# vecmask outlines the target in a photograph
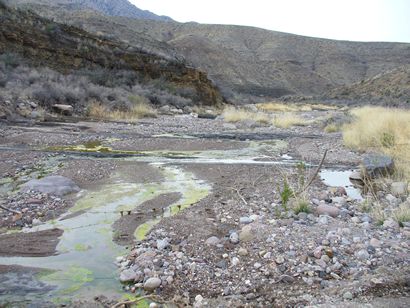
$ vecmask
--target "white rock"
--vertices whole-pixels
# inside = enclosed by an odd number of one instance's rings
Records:
[[[240,243],[239,242],[239,237],[238,233],[234,232],[230,234],[230,242],[234,244]]]
[[[235,257],[233,257],[231,261],[231,262],[234,267],[238,265],[240,262],[239,258]]]

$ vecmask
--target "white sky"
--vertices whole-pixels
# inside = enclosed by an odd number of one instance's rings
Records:
[[[253,0],[249,1],[235,0],[129,0],[141,9],[149,10],[159,15],[167,15],[177,21],[184,22],[195,21],[200,23],[245,25],[309,36],[336,39],[360,41],[387,41],[410,42],[410,0]]]

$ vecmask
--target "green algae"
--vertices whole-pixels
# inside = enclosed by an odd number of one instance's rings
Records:
[[[89,250],[90,249],[92,248],[88,246],[80,243],[78,243],[74,245],[74,248],[75,250],[80,252]]]
[[[134,235],[135,238],[140,241],[145,239],[147,235],[151,230],[154,226],[160,222],[160,219],[154,219],[156,220],[151,220],[147,222],[142,224],[135,230]]]
[[[96,139],[97,140],[93,140],[87,141],[88,142],[84,143],[84,147],[90,149],[92,149],[102,146],[102,144],[100,140]]]
[[[137,308],[149,308],[150,303],[151,302],[146,299],[141,299],[140,300],[141,296],[137,296],[132,294],[126,293],[128,294],[124,294],[123,299],[123,300],[128,301],[136,301],[136,304],[134,304],[130,307]]]
[[[61,271],[54,271],[51,273],[45,273],[41,276],[41,280],[52,283],[57,283],[57,284],[61,283],[65,286],[59,291],[60,294],[65,295],[72,293],[79,290],[85,284],[93,281],[94,280],[93,276],[93,272],[85,268],[74,266],[70,266],[67,270]]]

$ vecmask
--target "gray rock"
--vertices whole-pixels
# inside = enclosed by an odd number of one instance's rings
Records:
[[[394,206],[398,205],[399,202],[398,198],[397,198],[391,194],[387,194],[385,197],[386,199],[389,203],[390,204]]]
[[[372,238],[370,241],[370,245],[376,248],[381,247],[381,241],[375,238]]]
[[[277,256],[275,260],[276,264],[282,264],[286,261],[285,260],[283,256]]]
[[[347,201],[346,202],[346,198],[342,197],[333,197],[332,200],[333,203],[342,205],[342,206],[346,205]]]
[[[61,104],[56,104],[52,106],[53,111],[63,115],[69,116],[72,115],[73,111],[73,107],[71,105]]]
[[[38,192],[45,193],[60,196],[80,191],[80,189],[71,179],[61,176],[48,176],[41,179],[31,180],[26,183],[22,186],[22,191],[25,192],[29,190],[40,191]]]
[[[352,300],[353,298],[353,294],[350,292],[348,291],[343,294],[343,298],[347,300]]]
[[[318,219],[318,223],[323,225],[327,225],[328,223],[328,216],[326,215],[321,215]]]
[[[229,123],[224,123],[223,126],[224,129],[229,130],[236,130],[237,128],[235,124]]]
[[[169,242],[167,238],[163,239],[158,239],[156,242],[157,248],[160,250],[162,250],[168,247],[169,247]]]
[[[393,219],[391,218],[389,218],[385,220],[383,224],[383,227],[386,228],[398,229],[399,227],[399,223]]]
[[[240,256],[244,256],[248,255],[248,253],[247,249],[241,247],[240,249],[239,247],[238,253]]]
[[[316,209],[316,213],[319,215],[328,215],[332,217],[337,217],[339,214],[340,213],[340,209],[334,206],[332,206],[324,204],[320,204]]]
[[[355,253],[356,257],[361,260],[364,261],[369,259],[370,255],[367,250],[363,249]]]
[[[160,279],[156,277],[152,277],[154,278],[149,278],[144,284],[144,290],[149,291],[153,291],[158,288],[161,284],[161,279]]]
[[[407,194],[408,192],[408,184],[404,182],[395,182],[391,184],[391,193],[395,196],[402,196]]]
[[[214,246],[220,243],[220,239],[218,237],[214,236],[210,237],[205,241],[205,244],[212,246]]]
[[[242,224],[249,224],[253,222],[253,220],[249,217],[240,217],[239,222]]]
[[[165,105],[161,107],[158,110],[160,113],[167,114],[171,113],[171,107],[169,105]]]
[[[364,184],[363,177],[362,173],[361,172],[355,171],[354,173],[353,171],[351,175],[350,173],[349,179],[353,184],[362,185]]]
[[[295,278],[291,276],[287,275],[282,275],[279,277],[279,281],[285,283],[291,283],[295,282]]]
[[[131,269],[126,269],[120,273],[120,278],[119,278],[122,283],[129,282],[133,282],[138,278],[138,273]]]
[[[239,240],[245,242],[250,241],[255,238],[255,234],[252,230],[252,229],[251,225],[245,225],[241,230],[239,234]]]
[[[394,170],[394,163],[391,157],[385,155],[379,154],[370,154],[365,156],[362,162],[362,164],[364,171],[365,175],[371,178],[373,178],[390,174],[392,174]]]

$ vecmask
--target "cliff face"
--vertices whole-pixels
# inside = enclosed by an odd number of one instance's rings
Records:
[[[0,35],[0,53],[11,52],[20,54],[33,65],[50,67],[60,72],[67,73],[71,71],[85,68],[90,69],[97,68],[133,70],[138,73],[141,79],[159,79],[170,83],[177,87],[192,88],[201,103],[207,105],[218,105],[222,103],[223,99],[218,90],[207,77],[206,73],[187,66],[183,61],[170,60],[143,51],[135,47],[97,36],[75,27],[59,24],[40,17],[32,12],[15,10],[0,4],[0,18],[1,22]]]

